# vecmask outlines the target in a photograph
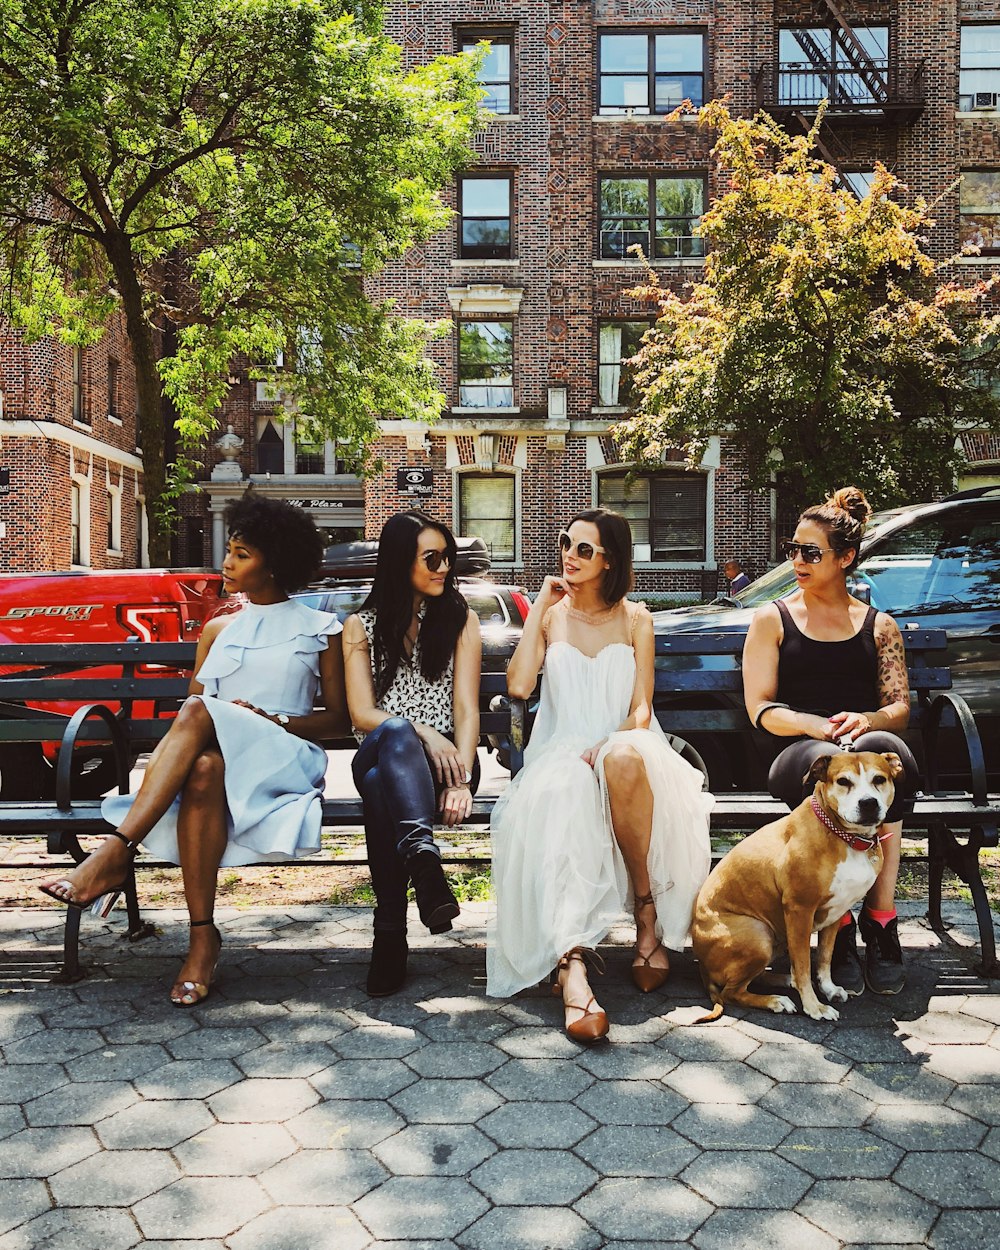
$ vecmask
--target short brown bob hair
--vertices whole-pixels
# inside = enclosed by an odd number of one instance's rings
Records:
[[[603,574],[601,588],[602,597],[610,605],[618,603],[634,588],[634,576],[632,560],[632,533],[627,520],[621,514],[597,507],[577,514],[565,525],[567,530],[577,521],[591,523],[597,527],[600,537],[600,545],[605,548],[605,557],[609,565]]]

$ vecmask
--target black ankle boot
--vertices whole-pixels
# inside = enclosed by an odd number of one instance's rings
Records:
[[[866,946],[865,967],[865,980],[868,987],[873,993],[884,995],[896,994],[903,988],[905,981],[901,949],[898,936],[898,922],[896,916],[884,926],[869,917],[862,911],[859,923],[860,934]]]
[[[367,993],[374,997],[388,996],[398,991],[406,980],[408,949],[405,931],[375,931],[366,984]]]
[[[446,880],[440,859],[433,851],[421,851],[411,857],[406,863],[412,881],[421,920],[433,935],[451,931],[451,921],[460,914],[460,908]]]

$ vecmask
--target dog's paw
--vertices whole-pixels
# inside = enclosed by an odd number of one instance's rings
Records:
[[[826,979],[818,982],[819,988],[822,993],[828,1002],[846,1002],[849,996],[846,990],[835,984],[832,980]]]
[[[817,1002],[815,1006],[809,1006],[803,1005],[804,1012],[811,1018],[817,1020],[822,1020],[835,1021],[839,1019],[839,1013],[836,1008],[828,1005],[821,1004]]]
[[[769,1009],[776,1014],[796,1014],[796,1006],[792,1000],[786,996],[780,995],[776,995],[771,997]]]

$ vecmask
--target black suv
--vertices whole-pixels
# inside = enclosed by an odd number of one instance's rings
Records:
[[[888,511],[874,516],[862,545],[861,560],[853,575],[852,592],[894,617],[902,630],[911,625],[947,630],[948,654],[954,688],[969,702],[979,726],[993,784],[1000,773],[1000,487],[985,487],[958,493],[939,502]],[[796,586],[791,562],[784,562],[732,597],[717,599],[714,603],[654,614],[656,633],[690,632],[747,629],[755,607],[791,594]],[[767,736],[749,731],[738,749],[727,752],[724,741],[707,735],[688,735],[708,764],[713,788],[739,787],[764,788],[769,757]],[[728,657],[719,657],[719,664],[733,663]]]

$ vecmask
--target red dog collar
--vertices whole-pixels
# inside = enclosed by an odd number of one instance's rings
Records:
[[[880,838],[876,836],[865,838],[853,835],[839,827],[829,816],[817,801],[814,795],[810,800],[813,812],[825,827],[848,845],[851,849],[870,852],[882,841],[892,835],[887,834]]]

